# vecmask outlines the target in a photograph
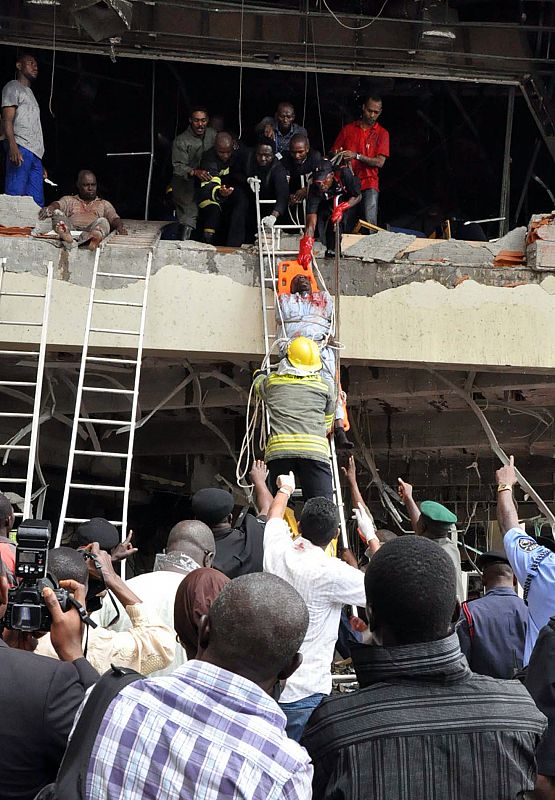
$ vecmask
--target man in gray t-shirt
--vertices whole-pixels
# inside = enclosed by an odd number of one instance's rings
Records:
[[[18,196],[31,195],[37,204],[44,207],[43,179],[45,174],[42,164],[44,148],[39,106],[31,88],[38,74],[38,67],[35,57],[27,53],[19,56],[16,63],[17,79],[7,83],[2,89],[2,119],[7,142],[5,194]]]

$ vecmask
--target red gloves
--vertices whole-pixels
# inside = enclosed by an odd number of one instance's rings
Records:
[[[344,212],[349,208],[349,202],[342,202],[337,205],[332,212],[331,217],[331,222],[334,224],[341,222],[343,217]]]
[[[311,265],[312,257],[312,253],[314,242],[314,238],[305,234],[300,241],[299,251],[297,259],[298,262],[302,267],[307,268]]]

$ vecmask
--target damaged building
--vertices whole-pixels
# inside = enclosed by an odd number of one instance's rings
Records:
[[[146,564],[173,522],[189,515],[191,493],[208,484],[231,488],[240,507],[248,496],[237,484],[252,375],[265,356],[263,292],[270,307],[274,287],[262,284],[258,243],[232,249],[195,242],[162,240],[164,187],[168,181],[168,142],[186,126],[190,102],[203,102],[248,142],[249,130],[284,97],[304,109],[303,122],[322,153],[367,88],[375,85],[384,99],[384,123],[392,135],[392,153],[381,184],[379,231],[343,235],[339,268],[319,250],[315,256],[327,288],[337,298],[342,384],[345,388],[360,485],[382,527],[409,529],[395,490],[398,476],[414,484],[417,499],[434,498],[456,513],[470,549],[494,544],[496,444],[514,456],[521,472],[548,505],[541,511],[530,495],[519,495],[520,514],[540,530],[554,508],[555,324],[555,266],[553,61],[550,47],[555,21],[553,3],[437,2],[390,2],[380,15],[381,2],[333,2],[334,17],[319,0],[208,3],[201,0],[163,2],[8,0],[0,15],[0,40],[13,49],[2,57],[7,81],[17,47],[35,51],[45,76],[39,96],[45,127],[48,172],[66,193],[80,168],[92,168],[126,222],[128,237],[110,236],[99,249],[97,285],[90,293],[96,254],[78,248],[68,251],[31,235],[39,210],[30,198],[0,196],[1,235],[2,283],[0,287],[0,489],[22,499],[35,412],[37,442],[33,481],[33,510],[57,523],[65,499],[67,524],[96,515],[127,524],[136,532]],[[38,355],[43,331],[46,349],[40,405],[34,409]],[[484,234],[479,240],[464,234],[478,224]],[[298,238],[280,242],[284,251],[298,247]],[[69,449],[74,451],[73,469],[67,474]],[[86,344],[86,377],[79,376]],[[203,80],[209,97],[198,95]]]

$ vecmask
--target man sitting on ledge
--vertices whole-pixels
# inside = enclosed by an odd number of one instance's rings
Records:
[[[127,230],[112,204],[97,196],[97,183],[96,176],[90,170],[81,170],[78,175],[77,184],[78,194],[65,196],[45,207],[39,213],[39,220],[52,219],[52,227],[67,250],[74,246],[74,240],[71,231],[82,231],[77,240],[79,246],[87,244],[90,250],[95,250],[106,236],[114,229],[118,235],[127,235]]]

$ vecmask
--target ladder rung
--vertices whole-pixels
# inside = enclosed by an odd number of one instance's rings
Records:
[[[106,452],[91,450],[76,450],[73,452],[77,455],[83,455],[96,457],[117,458],[127,458],[128,454],[124,452],[123,453],[111,452]]]
[[[120,426],[126,426],[132,424],[130,420],[118,420],[103,418],[91,418],[87,417],[85,418],[78,418],[78,422],[83,423],[90,423],[103,425]]]
[[[134,359],[122,359],[107,357],[101,357],[87,356],[85,361],[89,361],[97,363],[107,363],[129,365],[136,365],[138,362]]]
[[[36,382],[24,381],[0,381],[0,386],[36,386]]]
[[[16,517],[23,517],[23,512],[13,512],[13,516]]]
[[[0,484],[3,483],[21,483],[25,484],[27,480],[25,476],[25,478],[14,478],[0,477]]]
[[[0,412],[0,418],[24,418],[28,419],[33,417],[33,414],[30,412]]]
[[[142,275],[135,274],[129,273],[121,273],[101,272],[97,272],[97,276],[118,278],[133,279],[142,280],[146,280],[146,276]]]
[[[112,300],[93,300],[93,304],[110,305],[116,306],[137,307],[142,307],[142,303],[136,302],[132,302]]]
[[[39,356],[39,352],[37,351],[10,350],[0,350],[0,355],[6,355],[29,356],[35,356],[35,357]]]
[[[263,279],[267,282],[272,282],[272,283],[276,282],[277,278],[270,277],[266,277]]]
[[[83,392],[89,392],[105,394],[116,394],[133,395],[135,390],[129,390],[107,387],[89,387],[83,386],[82,389]]]
[[[266,306],[266,310],[268,311],[272,311],[275,310],[275,306],[271,305],[272,306]]]
[[[30,445],[18,445],[0,444],[0,450],[28,450],[30,449]]]
[[[42,322],[17,321],[9,320],[0,320],[0,325],[27,326],[29,327],[33,326],[42,326]]]
[[[126,488],[122,486],[100,485],[90,484],[74,483],[70,483],[70,488],[88,490],[109,491],[124,492]]]
[[[34,293],[18,292],[1,292],[0,297],[16,297],[39,298],[45,298],[45,294]]]
[[[90,330],[92,332],[99,332],[120,335],[131,335],[138,336],[140,332],[131,330],[119,329],[109,329],[105,328],[91,327]]]
[[[268,338],[276,338],[276,334],[268,334]]]
[[[72,523],[77,523],[79,524],[87,522],[91,520],[88,518],[77,518],[65,517],[63,522]],[[119,520],[109,520],[110,524],[117,526],[121,526],[123,521]]]

